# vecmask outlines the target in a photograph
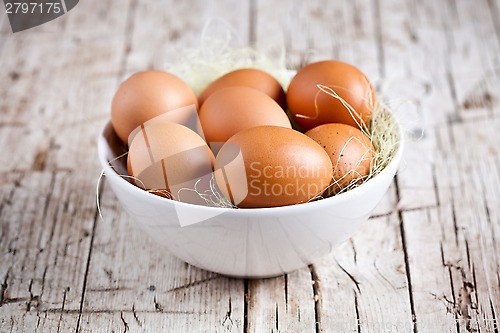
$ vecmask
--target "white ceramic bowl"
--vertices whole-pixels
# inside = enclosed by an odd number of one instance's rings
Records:
[[[270,277],[287,273],[310,264],[315,260],[332,252],[337,245],[347,239],[368,220],[370,214],[380,201],[390,185],[399,165],[403,149],[403,137],[394,158],[382,172],[359,187],[333,197],[302,204],[281,207],[250,209],[237,209],[208,207],[169,200],[147,192],[133,185],[118,174],[127,174],[122,164],[111,161],[124,152],[109,122],[98,139],[98,155],[107,180],[124,208],[144,230],[176,256],[190,264],[208,270],[226,275],[240,277]]]

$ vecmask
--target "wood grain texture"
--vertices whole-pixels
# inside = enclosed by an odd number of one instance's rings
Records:
[[[311,1],[185,1],[84,1],[54,22],[12,35],[6,15],[0,14],[0,170],[0,332],[420,332],[499,332],[500,294],[500,164],[498,143],[500,127],[500,4],[498,0],[401,1],[397,0]],[[407,132],[407,149],[399,174],[367,225],[332,253],[309,266],[278,278],[250,280],[228,278],[187,265],[149,238],[123,210],[104,179],[101,185],[102,220],[97,212],[95,200],[96,181],[100,171],[95,153],[96,137],[109,116],[109,103],[119,83],[136,70],[168,67],[185,48],[197,47],[208,20],[215,34],[231,26],[241,45],[251,45],[275,57],[283,57],[288,67],[297,68],[310,61],[333,58],[353,63],[368,75],[384,100],[393,108]]]

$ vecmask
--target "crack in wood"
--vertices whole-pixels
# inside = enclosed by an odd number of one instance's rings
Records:
[[[452,217],[453,227],[455,239],[455,243],[458,248],[459,245],[459,231],[457,218],[456,214],[455,203],[453,198],[452,200],[451,211]]]
[[[276,332],[279,332],[279,306],[277,302],[275,305],[275,326]]]
[[[487,200],[485,200],[484,205],[485,213],[486,217],[486,221],[491,229],[493,230],[494,226],[492,219],[490,210],[489,205]],[[495,232],[491,232],[492,241],[493,253],[497,255],[498,255],[499,251],[497,249],[497,245],[496,234]],[[485,181],[484,179],[481,183],[484,190],[486,190],[486,186]],[[497,169],[500,171],[500,168]]]
[[[131,290],[131,288],[117,286],[117,287],[98,288],[91,288],[87,289],[87,292],[99,293],[114,292],[120,291]]]
[[[441,262],[444,267],[447,267],[448,266],[446,262],[444,252],[443,243],[444,242],[440,241],[440,248]]]
[[[51,176],[50,187],[50,189],[46,196],[46,200],[44,205],[44,209],[42,215],[42,220],[45,220],[46,218],[52,197],[55,184],[55,172],[53,172]],[[55,222],[60,220],[58,211],[56,211],[56,215],[52,222],[47,242],[48,244],[52,243],[53,238],[54,236],[57,223]],[[56,261],[57,259],[57,255],[54,260]],[[38,247],[40,247],[40,243],[39,242]],[[41,238],[39,238],[40,242]]]
[[[443,264],[448,268],[449,277],[453,300],[444,299],[451,305],[451,309],[447,305],[447,311],[453,314],[456,322],[456,328],[457,332],[461,332],[460,324],[461,322],[461,317],[465,323],[465,329],[469,332],[476,332],[480,327],[472,327],[473,322],[478,322],[471,320],[473,319],[471,309],[477,315],[479,315],[479,309],[476,290],[477,281],[476,280],[476,275],[474,266],[472,266],[472,274],[473,282],[468,281],[466,270],[459,265],[454,265],[450,263]],[[452,268],[460,272],[462,283],[457,296],[455,293],[455,283],[453,277]]]
[[[46,281],[46,277],[49,266],[45,266],[42,276],[41,282],[41,286],[40,299],[44,294]]]
[[[9,267],[9,268],[7,271],[3,281],[0,285],[0,307],[2,307],[5,303],[6,298],[7,300],[6,293],[8,286],[8,281],[11,269],[11,267]]]
[[[315,328],[315,332],[318,333],[322,332],[323,328],[322,327],[322,314],[321,310],[322,300],[321,294],[320,281],[314,266],[312,264],[308,266],[310,271],[312,283],[312,287],[314,302],[314,308]]]
[[[136,311],[135,306],[135,304],[132,305],[132,310],[133,316],[137,324],[141,327],[142,327],[142,323],[139,318]]]
[[[32,290],[33,283],[33,279],[30,279],[30,282],[28,287],[28,291],[30,295],[30,296],[27,302],[26,307],[26,312],[29,312],[31,309],[31,304],[33,300],[34,296]]]
[[[29,312],[35,309],[38,317],[40,313],[54,312],[61,313],[60,322],[62,319],[62,313],[69,313],[72,311],[65,311],[65,304],[67,296],[67,292],[71,289],[68,287],[64,290],[62,307],[57,309],[42,310],[42,302],[41,298],[42,294],[38,295],[33,295],[32,288],[34,279],[31,279],[28,287],[29,297],[14,297],[10,298],[5,296],[5,291],[8,286],[6,281],[8,280],[8,273],[3,284],[2,282],[3,289],[2,294],[0,307],[2,305],[17,303],[26,303],[25,312]],[[10,272],[10,268],[8,272]],[[43,287],[42,290],[43,293]]]
[[[472,286],[473,288],[471,297],[473,294],[475,297],[475,301],[472,300],[472,296],[471,298],[472,304],[471,303],[471,308],[475,310],[479,310],[479,301],[477,295],[477,287],[476,272],[475,266],[473,264],[472,270],[473,284]],[[476,311],[478,315],[480,314],[478,313],[480,312]]]
[[[284,277],[284,283],[285,301],[285,310],[288,311],[288,305],[289,307],[288,300],[288,274],[285,274]]]
[[[360,284],[359,281],[356,280],[352,274],[351,274],[335,259],[336,262],[338,266],[350,279],[354,284],[358,292],[361,294]]]
[[[248,315],[250,299],[249,288],[249,279],[245,279],[244,282],[244,300],[243,319],[243,333],[248,333],[249,331]]]
[[[129,314],[137,316],[144,314],[156,314],[160,313],[165,314],[176,314],[199,315],[206,314],[206,312],[189,311],[167,310],[164,309],[160,312],[156,310],[136,310],[132,311],[132,309],[128,310],[120,309],[97,309],[93,310],[82,310],[81,315],[102,314],[114,315],[120,313]],[[79,309],[66,309],[62,312],[60,308],[48,308],[40,311],[38,313],[57,314],[61,313],[69,315],[76,315],[80,314]],[[139,318],[135,319],[140,322]]]
[[[413,333],[418,333],[416,312],[415,311],[415,307],[413,295],[413,290],[411,274],[408,251],[407,246],[406,237],[404,225],[403,213],[399,210],[398,216],[400,227],[400,231],[405,267],[407,281],[410,306],[412,317],[413,329]],[[398,179],[398,175],[396,175],[394,181],[395,185],[395,189],[397,202],[400,202],[401,199],[399,182]]]
[[[164,310],[161,304],[157,301],[156,297],[155,295],[153,300],[155,309],[158,312],[164,312]]]
[[[448,273],[450,284],[451,294],[453,299],[449,301],[445,295],[443,298],[447,303],[446,307],[447,311],[447,313],[449,313],[453,314],[455,322],[455,325],[457,333],[460,333],[459,317],[459,313],[455,310],[458,308],[457,302],[457,298],[455,294],[455,290],[453,276],[451,269],[454,267],[457,267],[449,263],[445,263],[444,255],[442,249],[442,254],[443,266],[447,268],[448,269]],[[450,310],[450,306],[451,304],[451,308]]]
[[[499,333],[499,327],[500,321],[498,320],[494,305],[492,300],[490,296],[489,298],[490,307],[492,312],[493,317],[493,321],[492,326],[493,324],[494,333]]]
[[[123,311],[120,312],[120,317],[122,322],[124,326],[124,330],[123,333],[125,333],[129,331],[129,326],[125,319],[123,315]]]
[[[357,264],[357,254],[355,246],[353,241],[351,237],[349,240],[349,242],[353,251],[353,258],[354,264]]]
[[[89,247],[89,251],[87,257],[84,276],[83,278],[83,282],[81,295],[76,328],[76,332],[79,332],[84,305],[86,291],[88,278],[90,269],[90,265],[94,243],[97,225],[99,218],[99,212],[97,208],[97,201],[94,216],[92,229],[90,242]],[[101,186],[104,187],[105,181],[101,181]],[[100,196],[98,200],[101,200]]]
[[[49,184],[49,190],[45,198],[45,201],[43,209],[41,221],[45,221],[48,213],[48,211],[53,194],[56,180],[56,172],[51,172],[51,178]],[[42,232],[40,232],[38,236],[37,243],[38,250],[35,254],[34,266],[33,270],[36,271],[39,262],[39,258],[41,254],[42,254],[44,250],[41,243],[42,241]],[[55,230],[56,225],[59,220],[58,218],[54,218],[52,222],[49,239],[47,243],[50,244],[52,240]],[[48,266],[46,266],[43,273],[42,278],[42,282],[45,282],[45,278]],[[42,288],[45,286],[42,284]]]
[[[67,293],[69,290],[69,288],[66,288],[64,291],[63,295],[63,299],[61,307],[61,311],[58,323],[57,330],[58,333],[60,332],[60,327],[63,317],[64,310],[65,306]]]
[[[358,297],[357,293],[355,289],[353,289],[354,299],[355,308],[356,318],[356,322],[357,332],[360,333],[361,333],[361,325],[360,314],[358,304]]]
[[[372,215],[368,218],[371,219],[375,219],[386,218],[391,216],[396,212],[398,211],[396,210],[392,211],[391,211],[387,213],[377,214]]]
[[[32,163],[31,169],[36,172],[37,171],[44,171],[46,166],[46,164],[48,157],[49,152],[48,149],[43,149],[39,151],[38,151],[35,156]]]
[[[42,313],[38,312],[36,313],[37,317],[37,321],[35,330],[37,331],[40,326],[41,321],[42,319],[40,315]]]
[[[231,317],[232,311],[232,304],[231,297],[229,297],[228,305],[228,309],[222,322],[222,326],[224,326],[225,325],[228,320],[229,322],[228,329],[231,330],[233,325],[233,321]]]
[[[222,278],[220,277],[222,276],[216,275],[208,278],[191,282],[188,283],[177,287],[172,288],[167,290],[167,292],[177,292],[186,289],[215,280]]]
[[[3,305],[17,303],[26,303],[28,304],[31,298],[32,297],[15,297],[9,298],[11,297],[5,297],[3,300]],[[29,309],[26,310],[29,311]]]
[[[393,285],[393,283],[382,273],[377,264],[377,259],[375,259],[373,265],[376,271],[381,277],[389,286],[395,290],[398,290],[399,288]]]
[[[370,216],[369,219],[374,219],[385,218],[390,217],[397,213],[402,212],[400,213],[409,212],[413,212],[417,211],[428,210],[437,208],[441,207],[436,204],[431,204],[433,205],[426,205],[414,207],[407,208],[403,208],[396,206],[392,211],[385,213],[379,214],[375,214]]]
[[[432,168],[432,174],[433,184],[436,201],[436,207],[440,207],[441,205],[439,193],[438,178],[437,180],[436,168]]]
[[[473,284],[469,282],[464,281],[462,286],[459,292],[458,299],[458,309],[456,309],[461,317],[465,319],[466,331],[471,332],[476,331],[471,325],[471,321],[472,317],[470,311],[477,309],[477,305],[472,301],[472,295],[475,289]]]
[[[470,271],[472,267],[470,266],[472,265],[471,260],[469,245],[468,239],[465,235],[464,238],[465,247],[466,251],[467,265],[469,269]]]
[[[112,270],[105,268],[104,267],[104,272],[108,278],[109,282],[116,282],[113,279],[113,275]],[[154,289],[153,290],[154,292]]]

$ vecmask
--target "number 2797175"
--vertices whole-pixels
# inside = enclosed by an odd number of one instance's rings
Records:
[[[6,3],[6,14],[16,14],[21,13],[25,14],[29,13],[33,14],[40,13],[38,14],[49,13],[59,14],[62,11],[61,4],[57,2],[51,2],[39,3],[33,2],[29,3],[25,2],[16,2],[12,3]]]

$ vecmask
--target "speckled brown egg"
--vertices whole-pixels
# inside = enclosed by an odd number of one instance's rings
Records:
[[[210,188],[210,180],[212,180],[214,156],[204,140],[192,130],[180,124],[158,121],[141,127],[140,131],[135,135],[129,147],[128,160],[128,171],[134,184],[155,194],[180,201],[198,204],[205,204],[204,200],[196,193],[195,188],[201,193]]]
[[[344,62],[330,60],[312,63],[300,69],[291,81],[287,91],[287,102],[289,110],[297,123],[306,131],[320,125],[328,123],[342,123],[357,127],[361,125],[368,125],[372,116],[373,107],[375,103],[375,94],[371,84],[365,75],[357,68]],[[349,110],[335,94],[353,108],[353,112],[349,112]],[[327,87],[323,89],[334,95],[334,96],[328,94],[318,88],[318,84]]]
[[[206,140],[215,152],[232,136],[242,130],[253,127],[266,125],[279,126],[291,128],[291,124],[284,110],[270,97],[258,90],[251,88],[237,86],[239,87],[229,87],[221,89],[213,93],[205,102],[201,107],[199,113],[199,118],[204,134]]]
[[[286,109],[286,98],[285,93],[280,83],[271,75],[259,69],[247,68],[243,68],[232,71],[220,77],[207,86],[198,97],[199,106],[203,105],[204,101],[214,92],[223,88],[235,86],[244,86],[256,89],[261,91],[273,99],[284,109]]]
[[[375,154],[375,150],[369,138],[358,129],[349,125],[336,123],[321,125],[304,133],[318,143],[327,153],[332,162],[333,170],[333,182],[328,194],[337,193],[349,185],[363,180],[369,175],[372,161]]]
[[[156,70],[137,72],[131,76],[121,84],[114,96],[112,103],[111,118],[112,124],[119,138],[125,143],[129,143],[129,136],[132,131],[145,122],[165,113],[181,107],[192,105],[197,106],[197,99],[194,93],[186,83],[176,76],[167,72]]]
[[[243,208],[250,208],[284,206],[307,202],[324,192],[331,182],[333,169],[330,159],[325,150],[309,137],[293,129],[274,126],[259,126],[240,131],[232,137],[224,144],[216,158],[215,165],[215,179],[223,194],[234,204]]]

